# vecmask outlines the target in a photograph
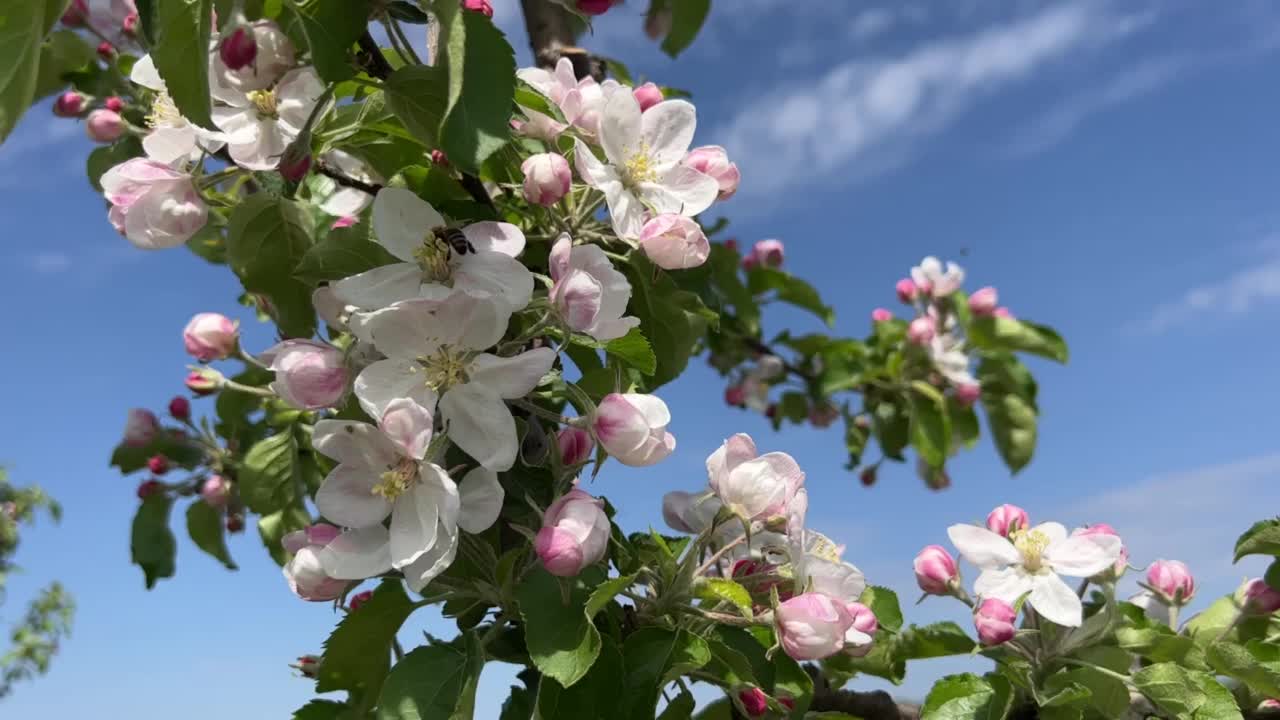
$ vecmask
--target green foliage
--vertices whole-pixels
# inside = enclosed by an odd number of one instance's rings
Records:
[[[369,11],[366,0],[299,0],[292,4],[311,53],[311,61],[320,77],[329,83],[349,79],[355,75],[355,68],[350,58],[351,48],[366,29]]]
[[[360,609],[343,618],[325,642],[316,688],[321,693],[337,690],[357,691],[362,697],[377,698],[390,666],[391,646],[396,633],[415,608],[407,596],[399,580],[384,580]]]
[[[701,599],[712,605],[723,602],[727,602],[746,618],[751,618],[753,614],[751,597],[746,588],[733,580],[720,578],[706,578],[695,581],[695,594]]]
[[[1210,645],[1205,652],[1210,665],[1218,674],[1234,678],[1248,686],[1251,690],[1265,697],[1280,697],[1280,658],[1276,658],[1277,648],[1273,645],[1269,646],[1256,641],[1251,642],[1248,647],[1228,641],[1219,641]]]
[[[1238,719],[1242,717],[1229,690],[1224,687],[1209,673],[1187,669],[1173,663],[1159,663],[1142,668],[1132,676],[1134,684],[1158,708],[1178,720],[1217,720]]]
[[[131,535],[131,561],[143,569],[146,589],[151,589],[159,579],[173,577],[175,569],[176,540],[169,526],[169,516],[174,500],[165,493],[153,493],[142,501],[133,521]]]
[[[711,651],[705,640],[686,630],[672,630],[647,626],[628,636],[622,649],[626,671],[625,691],[622,700],[625,710],[618,716],[632,720],[643,720],[654,717],[659,692],[662,686],[684,673],[700,668],[711,661]]]
[[[269,514],[294,503],[300,495],[300,482],[298,448],[294,431],[288,428],[253,445],[244,456],[239,479],[240,494],[246,505],[256,513]]]
[[[1280,556],[1280,517],[1257,522],[1240,536],[1235,545],[1234,558],[1237,562],[1243,557],[1256,554],[1276,556]]]
[[[439,66],[409,65],[394,71],[383,83],[386,105],[415,137],[428,148],[440,146],[440,126],[444,116],[444,107],[447,100],[448,88],[447,79]]]
[[[691,45],[710,11],[711,0],[669,0],[672,15],[671,28],[662,44],[662,50],[670,56],[674,58]]]
[[[537,699],[538,716],[544,720],[611,720],[617,716],[617,710],[620,703],[619,690],[625,683],[625,675],[622,655],[614,640],[605,636],[598,657],[585,676],[568,688],[563,687],[554,677],[544,677],[540,683]]]
[[[516,590],[516,596],[525,625],[526,640],[530,657],[541,673],[568,689],[585,676],[596,660],[601,648],[601,635],[583,611],[592,588],[580,578],[560,580],[540,568],[529,573]]]
[[[510,134],[509,122],[515,86],[515,62],[513,50],[497,27],[482,14],[464,11],[459,4],[448,0],[437,0],[432,8],[440,24],[440,61],[447,79],[447,101],[440,124],[440,145],[454,165],[467,172],[477,172],[484,161],[507,142]]]
[[[967,673],[947,676],[934,685],[927,697],[921,711],[921,720],[1001,720],[1007,716],[1012,704],[1012,689],[1007,680],[997,675],[990,675],[985,678]]]
[[[236,570],[237,566],[232,559],[226,546],[222,513],[203,501],[195,501],[189,505],[186,515],[188,533],[195,545],[219,561],[229,570]]]
[[[93,62],[96,56],[94,49],[77,34],[69,30],[58,30],[51,33],[44,41],[40,50],[38,76],[33,99],[38,99],[52,94],[64,88],[74,73],[85,71]],[[0,140],[4,139],[0,133]]]
[[[399,261],[380,245],[370,238],[368,222],[362,222],[355,225],[331,230],[323,239],[307,250],[294,271],[295,276],[308,284],[314,285],[326,281],[336,280]]]
[[[859,601],[871,609],[877,620],[880,628],[896,633],[902,627],[903,616],[896,593],[887,588],[879,586],[868,586],[863,592]]]
[[[290,532],[306,528],[311,522],[311,517],[305,509],[293,506],[262,516],[258,521],[258,530],[264,546],[270,555],[279,565],[283,565],[287,560],[287,555],[281,544],[283,537]]]
[[[208,129],[214,128],[211,116],[212,105],[208,73],[209,63],[204,61],[210,50],[212,0],[155,0],[154,26],[152,31],[155,41],[151,56],[169,94],[182,115],[190,122]]]
[[[71,623],[75,608],[74,602],[59,583],[55,582],[42,590],[30,603],[25,614],[14,626],[10,634],[10,646],[0,657],[0,699],[10,694],[17,683],[47,672],[53,658],[58,651],[62,640],[70,634]]]
[[[61,0],[30,0],[25,2],[6,3],[0,10],[0,65],[4,70],[0,77],[0,143],[8,136],[37,95],[41,78],[40,66],[42,41],[63,10],[65,3]]]
[[[645,375],[653,376],[657,366],[657,360],[653,349],[644,335],[638,328],[632,328],[627,335],[610,341],[603,346],[607,354],[619,359]]]
[[[979,317],[972,320],[967,329],[969,341],[981,349],[995,351],[1026,352],[1048,358],[1065,364],[1069,356],[1066,344],[1058,334],[1050,328],[1027,321],[1004,317]]]
[[[285,337],[311,337],[316,326],[315,313],[310,301],[311,288],[293,276],[294,270],[302,261],[312,244],[313,220],[292,201],[266,194],[251,195],[233,210],[228,223],[227,250],[228,261],[248,292],[263,295],[270,301],[271,313]]]
[[[623,268],[632,287],[632,297],[629,311],[641,320],[640,330],[649,341],[656,359],[656,365],[647,383],[648,389],[652,390],[676,378],[688,364],[692,352],[712,317],[698,297],[690,292],[679,290],[668,274],[660,270],[641,254],[633,252],[628,257],[628,262]]]
[[[137,447],[121,444],[112,452],[111,465],[118,468],[122,474],[129,474],[146,468],[148,459],[154,456],[163,455],[176,465],[188,469],[194,469],[203,458],[202,451],[181,435],[165,431],[157,432],[153,441],[145,446]]]
[[[474,711],[476,689],[485,660],[484,651],[476,635],[472,632],[463,634],[455,644],[436,643],[414,649],[398,662],[384,680],[378,702],[377,720],[462,720],[471,718]]]

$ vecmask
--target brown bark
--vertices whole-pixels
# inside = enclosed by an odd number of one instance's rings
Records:
[[[526,29],[536,65],[543,68],[552,69],[562,57],[568,58],[573,64],[575,74],[579,79],[591,76],[598,80],[604,80],[604,63],[576,45],[575,28],[576,21],[570,13],[548,0],[521,0]]]

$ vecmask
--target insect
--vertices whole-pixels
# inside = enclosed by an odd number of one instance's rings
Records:
[[[444,241],[450,247],[452,251],[458,255],[464,255],[469,252],[474,254],[476,251],[472,244],[460,229],[449,227],[435,228],[435,233],[436,237]]]

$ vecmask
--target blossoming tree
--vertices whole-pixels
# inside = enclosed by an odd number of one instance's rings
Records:
[[[981,572],[967,587],[949,549],[929,544],[914,561],[924,595],[954,598],[972,624],[907,625],[895,592],[866,581],[838,543],[805,523],[810,489],[796,460],[741,433],[706,451],[708,480],[660,500],[670,533],[622,531],[605,496],[611,461],[641,468],[661,464],[677,446],[663,388],[701,354],[726,378],[725,400],[784,424],[842,425],[851,468],[870,486],[884,461],[911,462],[930,488],[949,486],[948,459],[979,444],[980,410],[996,451],[1013,473],[1029,464],[1037,441],[1037,386],[1021,355],[1067,361],[1067,345],[1052,329],[1012,315],[989,286],[966,295],[962,268],[927,257],[895,286],[905,317],[876,308],[867,338],[765,331],[762,309],[788,303],[831,323],[832,311],[809,284],[785,271],[785,246],[772,239],[741,249],[697,216],[736,191],[740,172],[722,147],[696,145],[696,106],[654,82],[634,85],[624,64],[577,48],[575,39],[611,0],[522,0],[535,66],[521,69],[486,0],[115,0],[106,8],[78,0],[33,0],[0,9],[0,26],[14,29],[0,86],[0,136],[34,99],[56,94],[55,114],[80,118],[99,147],[88,158],[89,179],[106,197],[108,221],[141,250],[183,247],[238,276],[248,303],[280,336],[274,347],[246,348],[233,321],[215,311],[196,314],[182,334],[195,364],[185,382],[205,411],[176,396],[164,424],[149,410],[133,409],[111,463],[126,475],[145,470],[130,546],[148,587],[175,573],[174,507],[196,546],[234,569],[224,538],[252,523],[300,599],[339,605],[345,614],[322,648],[295,665],[323,696],[297,711],[295,718],[471,718],[480,668],[494,660],[524,666],[502,718],[918,717],[937,719],[1173,717],[1212,720],[1264,713],[1280,694],[1280,566],[1183,623],[1177,614],[1196,592],[1189,569],[1173,560],[1150,563],[1141,595],[1122,602],[1114,589],[1131,560],[1108,524],[1072,529],[1002,505],[980,525],[956,524],[946,531],[958,554]],[[920,707],[843,687],[859,673],[901,682],[910,660],[976,653],[989,661],[938,682]],[[694,41],[710,0],[650,0],[644,30],[674,56]],[[405,650],[395,635],[412,612],[438,603],[459,634]],[[1280,553],[1280,522],[1263,521],[1242,535],[1236,555]],[[721,689],[724,699],[696,709],[694,683]],[[408,38],[426,33],[426,52]]]

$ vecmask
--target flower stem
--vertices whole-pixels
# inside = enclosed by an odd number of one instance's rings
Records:
[[[1086,668],[1093,670],[1123,682],[1130,687],[1134,687],[1134,684],[1130,676],[1093,663],[1072,658],[1061,658],[1061,662],[1065,664]]]
[[[276,393],[267,388],[243,385],[228,379],[224,379],[222,385],[222,389],[229,389],[256,395],[263,397],[276,397]]]
[[[747,534],[738,537],[725,545],[718,550],[695,571],[695,576],[700,576],[706,573],[726,552],[740,544],[747,539]]]
[[[523,399],[515,399],[508,402],[541,418],[566,425],[570,425],[574,424],[574,419],[566,417],[557,413],[547,410]]]

